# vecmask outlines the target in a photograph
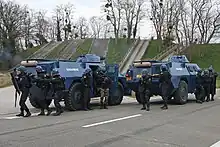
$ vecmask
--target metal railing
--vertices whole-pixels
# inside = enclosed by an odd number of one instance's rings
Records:
[[[178,45],[171,45],[171,46],[161,52],[154,57],[153,60],[161,60],[167,56],[173,51],[177,49]]]

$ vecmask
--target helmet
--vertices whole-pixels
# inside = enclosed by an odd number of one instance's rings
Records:
[[[213,70],[212,64],[208,69],[208,70],[212,72]]]
[[[89,68],[85,70],[84,74],[88,74],[91,73],[91,68],[90,70]]]
[[[209,73],[210,72],[206,69],[205,71],[204,69],[204,75],[208,75]]]
[[[36,66],[36,72],[43,72],[43,68],[40,66]]]
[[[24,66],[19,66],[16,70],[21,72],[22,73],[26,73],[27,71],[26,67]]]
[[[59,75],[59,71],[57,69],[53,69],[52,72],[52,76],[56,76]]]
[[[148,73],[148,70],[144,69],[143,71],[142,69],[142,75],[148,75],[149,71]]]
[[[161,71],[167,71],[167,66],[164,64],[162,64],[161,67]]]

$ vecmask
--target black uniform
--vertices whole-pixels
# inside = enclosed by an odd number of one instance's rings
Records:
[[[169,95],[170,96],[172,88],[171,75],[168,71],[163,71],[160,75],[159,82],[160,80],[160,85],[162,98],[164,101],[164,106],[160,107],[163,109],[168,109],[167,103],[168,99]]]
[[[25,117],[29,117],[31,114],[26,104],[25,104],[27,99],[29,95],[29,90],[31,86],[31,82],[29,78],[26,73],[23,73],[16,78],[19,88],[21,91],[22,92],[19,103],[20,107],[20,109],[21,113],[16,116],[24,116],[24,111],[28,112],[27,113],[25,116]]]
[[[197,103],[201,103],[205,101],[205,91],[203,85],[204,81],[202,76],[200,72],[199,72],[196,77],[196,88],[195,95]]]
[[[210,70],[209,75],[211,79],[210,90],[211,97],[211,101],[214,101],[214,96],[216,93],[216,79],[218,75],[215,71],[211,71]]]
[[[210,91],[211,79],[208,72],[206,72],[208,71],[204,72],[203,79],[204,80],[203,85],[205,91],[205,95],[207,103],[209,100],[210,102]]]
[[[142,76],[142,77],[139,82],[141,83],[139,83],[139,87],[138,89],[140,94],[140,98],[142,99],[143,108],[140,110],[145,110],[149,111],[150,109],[150,88],[152,80],[152,77],[148,75],[146,75]],[[146,107],[146,102],[147,104],[147,110]]]
[[[90,98],[91,100],[90,95],[92,87],[92,77],[90,73],[86,73],[85,75],[84,73],[81,79],[83,86],[83,91],[84,89],[83,95],[83,99],[82,104],[83,110],[91,110],[90,105],[89,107],[90,103]]]
[[[52,115],[57,116],[59,115],[64,112],[63,111],[61,104],[60,106],[60,101],[64,98],[65,94],[64,89],[65,91],[65,87],[64,80],[60,75],[54,75],[51,81],[54,91],[55,95],[54,93],[54,104],[56,108],[56,113]]]
[[[52,110],[49,107],[47,103],[46,99],[48,92],[49,87],[50,89],[50,81],[47,79],[50,79],[50,77],[46,76],[45,72],[38,72],[37,75],[37,77],[32,81],[36,82],[37,87],[41,88],[42,92],[43,90],[44,96],[44,97],[37,99],[38,104],[39,104],[41,109],[41,113],[38,115],[45,115],[45,114],[44,110],[46,109],[48,111],[47,116],[51,114]]]

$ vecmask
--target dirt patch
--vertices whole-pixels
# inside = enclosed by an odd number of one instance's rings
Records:
[[[6,87],[12,85],[10,74],[11,73],[0,73],[0,88]]]

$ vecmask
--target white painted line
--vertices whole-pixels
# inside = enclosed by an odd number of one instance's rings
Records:
[[[136,114],[138,115],[134,115],[120,118],[109,120],[101,122],[96,123],[83,126],[81,127],[86,128],[95,126],[109,123],[118,121],[128,119],[138,117],[143,115],[141,114]]]
[[[25,117],[12,116],[7,116],[5,117],[1,117],[0,119],[4,119],[8,120],[15,119],[23,118]],[[35,116],[36,116],[40,113],[32,113],[30,117]]]
[[[220,147],[220,141],[219,141],[214,144],[209,147]]]

